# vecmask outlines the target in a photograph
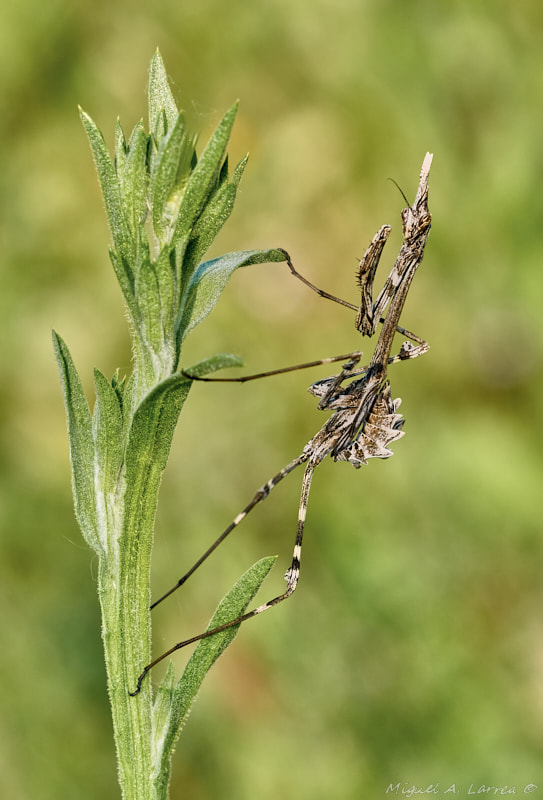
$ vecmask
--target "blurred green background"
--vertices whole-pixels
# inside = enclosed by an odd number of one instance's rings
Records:
[[[380,286],[399,246],[402,200],[389,175],[413,198],[425,151],[435,152],[429,193],[434,222],[425,260],[413,286],[402,322],[431,342],[429,355],[394,367],[391,377],[407,421],[394,458],[355,471],[347,464],[324,463],[316,475],[311,496],[300,589],[291,602],[247,625],[207,679],[176,753],[171,798],[341,800],[384,797],[388,785],[456,785],[460,797],[482,784],[521,787],[532,781],[543,796],[541,449],[543,208],[543,7],[538,0],[414,0],[221,0],[94,3],[9,0],[0,11],[2,346],[0,768],[0,793],[11,800],[112,800],[119,797],[102,660],[94,560],[73,520],[63,408],[50,340],[52,326],[64,337],[89,388],[93,368],[129,370],[130,352],[121,299],[107,256],[108,233],[90,154],[76,111],[80,102],[111,140],[117,114],[128,131],[146,111],[147,66],[159,45],[178,100],[205,140],[226,108],[239,96],[242,105],[229,152],[235,160],[251,153],[235,212],[212,252],[280,246],[288,249],[299,269],[318,285],[356,303],[355,266],[377,228],[386,221],[395,227],[379,280]],[[328,373],[325,368],[248,385],[196,385],[182,415],[160,501],[153,582],[155,594],[169,587],[269,477],[295,456],[324,420],[305,386]],[[250,267],[235,274],[216,311],[187,343],[186,364],[220,351],[239,352],[252,372],[362,348],[350,312],[316,296],[289,276],[284,264]],[[295,472],[175,598],[155,612],[156,651],[198,631],[233,580],[258,557],[275,552],[282,556],[263,599],[279,588],[292,551],[300,477]]]

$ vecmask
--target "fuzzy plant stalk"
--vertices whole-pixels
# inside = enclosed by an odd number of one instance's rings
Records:
[[[239,267],[285,260],[282,250],[232,252],[208,261],[201,261],[232,210],[246,157],[230,173],[226,151],[237,108],[229,109],[199,156],[196,152],[196,137],[189,132],[171,92],[159,52],[151,60],[148,97],[149,132],[138,122],[128,140],[117,122],[113,160],[98,126],[81,110],[81,120],[88,136],[104,200],[112,241],[110,258],[125,301],[133,346],[133,373],[127,378],[115,374],[110,380],[95,369],[95,401],[92,413],[68,348],[59,335],[52,334],[63,388],[68,430],[75,513],[85,540],[98,556],[98,592],[102,615],[102,634],[121,789],[124,800],[167,800],[172,750],[207,670],[235,637],[236,626],[200,642],[178,680],[171,663],[155,693],[148,679],[137,696],[130,696],[143,667],[151,661],[150,568],[154,522],[161,477],[168,458],[173,433],[193,380],[180,368],[183,341],[212,311],[231,274]],[[261,559],[242,576],[220,604],[209,625],[214,628],[243,614],[274,562],[274,557]],[[188,368],[190,374],[199,377],[242,362],[232,354],[216,354]]]

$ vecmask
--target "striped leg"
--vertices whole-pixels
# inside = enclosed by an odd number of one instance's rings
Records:
[[[351,353],[320,359],[291,366],[263,372],[231,378],[215,378],[201,377],[189,370],[181,370],[182,374],[188,378],[201,382],[229,382],[244,383],[250,381],[304,369],[311,368],[336,362],[349,360],[355,358],[360,358],[362,354],[359,350]],[[409,333],[405,332],[403,333],[413,338]]]
[[[250,502],[235,518],[232,522],[215,541],[195,563],[177,582],[173,587],[164,594],[150,606],[151,610],[172,594],[185,583],[188,579],[227,537],[245,518],[254,507],[260,502],[267,498],[269,494],[277,484],[299,465],[307,460],[307,454],[302,454],[292,461],[258,490]]]
[[[231,621],[220,626],[178,643],[146,666],[140,675],[134,692],[129,692],[130,696],[135,696],[140,692],[142,683],[149,671],[160,662],[175,652],[187,646],[214,635],[224,630],[242,623],[277,605],[292,595],[297,586],[300,572],[300,562],[303,537],[310,487],[316,463],[310,459],[305,470],[302,485],[299,507],[296,537],[291,564],[285,575],[287,587],[285,592],[260,606]],[[301,457],[288,465],[292,470],[294,465],[301,463]],[[281,479],[286,473],[282,472],[275,477]],[[240,521],[248,512],[242,513]],[[276,485],[278,481],[273,484],[268,491]],[[272,484],[273,478],[266,486]],[[217,546],[218,542],[212,547]]]
[[[357,306],[325,291],[320,289],[299,273],[295,268],[288,252],[282,248],[278,248],[285,254],[287,264],[293,276],[297,278],[321,297],[337,303],[357,312],[355,326],[363,335],[372,336],[375,332],[378,323],[385,322],[382,314],[387,303],[393,295],[401,281],[402,273],[395,264],[376,301],[372,304],[372,290],[373,280],[380,256],[390,232],[389,226],[383,226],[377,233],[360,263],[359,268],[358,279],[361,292],[361,305]],[[420,351],[415,354],[420,355],[429,349],[429,345],[421,338],[397,324],[396,331],[420,345]]]

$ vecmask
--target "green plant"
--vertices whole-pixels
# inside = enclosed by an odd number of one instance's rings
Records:
[[[119,122],[116,128],[114,161],[110,157],[103,136],[88,115],[81,111],[81,118],[89,139],[104,198],[113,244],[109,254],[127,306],[133,346],[133,372],[127,380],[116,373],[111,381],[95,370],[96,399],[92,415],[67,346],[55,332],[53,338],[63,386],[69,439],[75,512],[84,537],[99,557],[98,590],[102,614],[102,632],[121,787],[124,800],[160,800],[167,797],[172,750],[206,672],[233,639],[238,628],[230,628],[199,643],[179,680],[175,679],[172,663],[153,698],[149,680],[136,698],[128,695],[151,656],[150,593],[150,564],[157,496],[178,417],[193,381],[179,370],[181,349],[186,336],[212,311],[233,270],[243,266],[285,259],[282,250],[236,252],[201,263],[203,257],[230,214],[247,159],[243,159],[229,176],[226,149],[236,112],[236,105],[226,113],[200,157],[196,156],[195,137],[190,134],[172,96],[158,51],[151,62],[149,85],[149,134],[139,122],[127,142]],[[260,560],[244,574],[220,604],[210,624],[214,627],[243,614],[273,564],[273,557]],[[217,354],[190,368],[191,374],[201,376],[242,362],[235,355]]]

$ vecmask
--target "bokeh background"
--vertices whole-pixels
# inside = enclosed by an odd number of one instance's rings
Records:
[[[0,637],[0,789],[9,800],[112,800],[119,797],[102,660],[95,582],[96,564],[73,521],[63,409],[49,333],[53,326],[65,338],[90,391],[92,368],[130,370],[130,352],[121,298],[107,257],[108,233],[91,159],[77,113],[78,102],[94,117],[110,141],[117,114],[128,131],[146,111],[147,69],[154,49],[159,45],[180,104],[205,140],[226,108],[239,96],[242,105],[229,151],[233,159],[251,155],[235,212],[212,252],[281,246],[289,250],[300,270],[318,285],[356,303],[355,266],[377,228],[387,221],[395,226],[378,284],[383,280],[399,246],[401,198],[390,176],[413,198],[424,153],[434,151],[430,200],[434,223],[425,259],[409,297],[402,323],[431,342],[429,355],[391,370],[394,394],[402,397],[407,431],[393,458],[356,471],[347,464],[323,463],[313,483],[300,588],[291,602],[247,625],[208,678],[178,745],[171,798],[341,800],[384,797],[389,784],[450,787],[465,797],[470,787],[539,785],[533,796],[543,797],[542,435],[543,165],[543,7],[538,0],[413,0],[237,0],[80,2],[7,0],[0,13],[2,339]],[[246,385],[196,385],[184,410],[160,498],[153,580],[156,594],[170,586],[269,477],[295,456],[324,420],[305,386],[327,374],[326,368]],[[240,353],[253,372],[360,348],[351,313],[314,295],[275,263],[237,272],[214,313],[187,343],[186,364],[220,351]],[[293,474],[174,599],[156,612],[156,651],[199,630],[232,580],[261,555],[277,553],[282,557],[263,599],[279,588],[292,551],[300,475]]]

